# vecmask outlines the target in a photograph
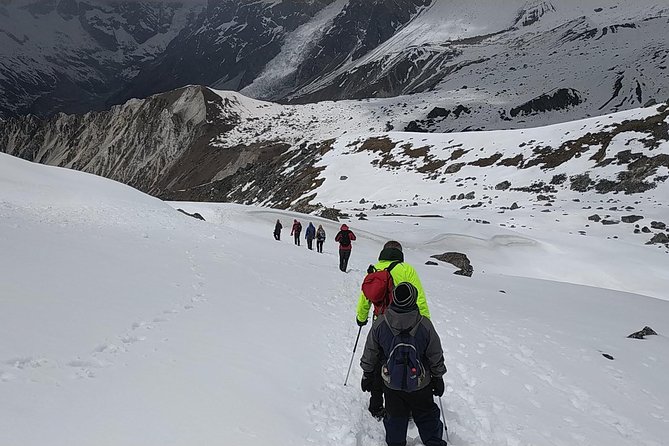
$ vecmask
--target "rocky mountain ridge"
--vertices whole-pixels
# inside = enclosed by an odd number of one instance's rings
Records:
[[[333,149],[340,157],[363,152],[372,157],[367,163],[375,169],[413,172],[439,184],[447,184],[465,168],[477,168],[484,172],[501,167],[514,170],[536,169],[535,183],[512,186],[530,192],[553,193],[558,184],[578,192],[620,192],[628,194],[643,193],[666,179],[657,170],[669,167],[666,149],[669,138],[669,109],[664,105],[641,109],[628,117],[612,115],[596,119],[597,125],[570,123],[556,128],[593,127],[590,132],[567,130],[559,137],[527,138],[525,134],[542,134],[542,128],[499,133],[509,144],[490,141],[478,148],[472,142],[486,137],[487,133],[426,135],[385,132],[367,103],[366,116],[359,102],[326,103],[288,106],[256,101],[235,93],[214,91],[204,87],[189,87],[141,100],[133,100],[104,112],[93,112],[83,115],[59,115],[44,121],[32,116],[10,119],[0,124],[0,147],[4,152],[37,162],[81,170],[117,180],[157,196],[182,199],[261,203],[283,208],[297,208],[314,200],[297,200],[311,195],[322,182],[323,158]],[[568,175],[556,171],[586,156],[591,162],[583,169],[567,168]],[[615,175],[601,173],[612,166],[620,166]],[[550,127],[544,131],[548,136],[558,131]],[[639,147],[635,150],[628,147],[632,143]],[[619,143],[627,137],[627,146]]]
[[[596,0],[510,0],[501,8],[484,2],[413,0],[220,1],[179,3],[123,2],[109,4],[101,0],[21,0],[23,7],[12,1],[0,6],[0,45],[3,57],[0,66],[0,90],[6,100],[0,106],[5,115],[32,113],[44,116],[57,111],[78,112],[101,109],[132,97],[143,97],[193,84],[243,92],[247,96],[286,103],[309,103],[314,101],[373,98],[396,98],[388,104],[405,107],[408,114],[390,124],[396,130],[434,132],[518,128],[553,124],[663,102],[669,97],[668,45],[665,38],[669,13],[669,6],[658,0],[642,0],[633,3],[615,0],[604,5]],[[61,27],[82,36],[78,44],[57,35]],[[49,45],[35,44],[48,39]]]
[[[0,115],[11,116],[29,114],[47,116],[57,112],[80,113],[108,108],[108,98],[137,74],[143,64],[165,51],[166,45],[197,17],[204,6],[204,0],[154,2],[90,0],[5,0],[0,3]]]

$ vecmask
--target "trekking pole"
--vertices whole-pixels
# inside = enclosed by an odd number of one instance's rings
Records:
[[[445,423],[445,418],[443,406],[442,402],[441,397],[437,397],[439,398],[440,409],[441,409],[442,420],[444,427],[446,435],[446,439],[447,443],[450,443],[448,432],[448,428],[446,422]]]
[[[351,360],[349,365],[348,370],[344,384],[345,387],[347,383],[347,382],[350,372],[355,353],[358,343],[362,328],[360,325],[359,330],[356,339],[355,343]]]

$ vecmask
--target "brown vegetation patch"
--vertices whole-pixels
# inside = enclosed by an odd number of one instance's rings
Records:
[[[447,161],[445,160],[434,160],[434,159],[429,161],[422,166],[416,170],[420,173],[435,173],[445,165]]]
[[[600,147],[590,159],[596,162],[600,167],[611,163],[611,159],[606,158],[607,151],[612,141],[617,135],[628,132],[645,133],[649,136],[640,140],[650,150],[657,149],[663,141],[669,141],[669,124],[665,121],[669,115],[669,107],[660,107],[657,114],[644,119],[632,120],[625,121],[598,133],[588,133],[574,140],[564,142],[558,149],[544,148],[537,152],[539,156],[527,162],[524,167],[529,167],[541,164],[543,169],[554,168],[588,151],[594,147]]]
[[[511,158],[506,158],[498,162],[497,166],[514,166],[522,168],[524,158],[522,154],[520,154],[516,156]]]
[[[392,141],[387,137],[372,137],[374,138],[369,138],[359,147],[358,152],[367,151],[379,152],[385,154],[389,154],[397,145],[397,143]]]
[[[494,164],[500,159],[504,156],[500,153],[496,153],[496,154],[486,158],[479,159],[475,161],[468,163],[470,165],[481,167],[486,167],[490,166]]]
[[[458,159],[468,152],[468,150],[465,150],[461,148],[458,148],[454,150],[451,155],[450,160],[453,161]]]

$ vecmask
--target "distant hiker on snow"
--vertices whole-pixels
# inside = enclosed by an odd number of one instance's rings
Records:
[[[385,313],[381,314],[373,324],[368,336],[360,363],[363,370],[361,385],[362,391],[371,392],[376,380],[376,374],[380,374],[383,384],[383,392],[386,402],[386,413],[383,419],[387,445],[406,445],[408,421],[412,417],[418,429],[422,443],[426,446],[447,446],[443,438],[444,426],[440,419],[440,411],[433,399],[433,395],[441,397],[444,392],[443,376],[446,372],[440,338],[430,320],[420,314],[417,303],[418,291],[411,283],[401,282],[394,289],[392,302]]]
[[[316,229],[312,223],[310,222],[305,232],[305,238],[307,242],[307,245],[308,249],[313,250],[313,241],[315,237],[316,239]]]
[[[340,263],[339,267],[342,272],[346,272],[348,263],[350,256],[352,247],[351,241],[355,241],[356,237],[354,233],[350,230],[346,224],[342,224],[338,233],[335,237],[335,241],[339,243],[339,251]]]
[[[362,285],[362,291],[359,297],[356,309],[356,321],[359,326],[365,326],[368,321],[370,307],[374,306],[374,319],[383,314],[390,304],[392,300],[394,284],[407,282],[414,286],[417,291],[417,304],[420,314],[426,318],[430,319],[430,314],[424,291],[416,270],[409,264],[404,262],[404,257],[401,244],[396,241],[387,241],[383,247],[378,257],[379,261],[374,265],[370,265]],[[381,419],[384,415],[383,398],[383,386],[380,373],[374,374],[375,380],[371,389],[369,408],[370,413],[377,418]]]
[[[279,241],[280,239],[281,232],[282,228],[282,225],[279,219],[277,219],[276,224],[274,230],[274,236],[275,240]]]
[[[322,253],[323,251],[323,245],[326,238],[326,234],[324,228],[320,224],[316,232],[316,240],[317,252]]]
[[[300,246],[300,236],[302,228],[302,226],[300,222],[296,219],[294,219],[294,222],[292,226],[291,232],[291,236],[294,236],[294,241],[295,245]]]

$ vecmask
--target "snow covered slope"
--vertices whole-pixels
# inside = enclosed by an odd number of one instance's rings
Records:
[[[499,129],[551,124],[642,106],[648,103],[664,101],[669,95],[669,71],[667,67],[667,21],[669,6],[666,2],[651,0],[636,2],[614,1],[609,2],[568,0],[536,1],[519,0],[506,2],[501,7],[497,2],[456,0],[432,2],[389,38],[363,55],[349,57],[334,69],[307,79],[297,80],[294,91],[286,97],[298,101],[412,95],[433,105],[408,129],[428,131],[459,131],[465,129]],[[317,46],[313,53],[330,54],[327,48],[340,48],[339,39]],[[241,91],[253,94],[257,91],[250,88]],[[271,62],[265,70],[273,70]]]
[[[491,226],[466,221],[469,210],[450,209],[444,218],[376,215],[348,222],[357,235],[348,275],[338,271],[334,235],[339,223],[286,211],[227,204],[171,203],[175,207],[204,215],[206,222],[187,217],[164,203],[121,185],[92,175],[34,164],[0,153],[0,401],[0,428],[2,444],[39,445],[229,444],[262,445],[383,445],[383,427],[366,412],[367,397],[359,389],[358,347],[348,387],[342,386],[358,328],[353,322],[355,304],[366,265],[374,261],[383,242],[392,237],[404,243],[406,259],[417,268],[425,286],[434,324],[442,337],[448,369],[443,405],[452,445],[572,445],[661,446],[667,438],[669,301],[648,296],[666,297],[667,279],[657,250],[642,250],[602,234],[571,235],[549,220],[535,220],[533,229],[497,226],[506,216],[490,212]],[[324,255],[294,246],[290,240],[274,241],[270,234],[278,217],[286,224],[294,217],[323,224],[328,234]],[[451,264],[425,265],[430,256],[457,249],[470,255],[475,270],[472,277],[456,276]],[[616,271],[628,292],[613,291],[598,276],[604,271]],[[393,210],[395,214],[444,213],[441,203]],[[648,324],[660,334],[640,341],[625,337]],[[555,265],[560,259],[566,266],[561,277],[555,277]],[[398,188],[376,197],[389,202]],[[414,426],[409,444],[420,445]],[[419,197],[431,193],[416,186]]]
[[[669,176],[669,108],[664,104],[564,124],[520,130],[434,134],[387,132],[390,122],[403,119],[405,109],[388,105],[390,100],[346,101],[286,106],[249,99],[237,93],[213,91],[202,87],[190,87],[140,101],[132,101],[106,112],[75,116],[62,115],[44,122],[31,116],[0,123],[0,149],[7,153],[47,164],[68,167],[111,178],[166,199],[233,202],[264,205],[324,215],[365,212],[398,203],[441,203],[446,211],[468,208],[474,217],[502,212],[510,217],[503,223],[513,226],[519,207],[531,212],[529,218],[557,219],[564,209],[581,215],[568,230],[590,232],[588,217],[595,219],[597,227],[605,225],[612,236],[629,236],[634,243],[667,245],[663,236],[668,217],[664,208]],[[636,222],[623,224],[623,216]]]

